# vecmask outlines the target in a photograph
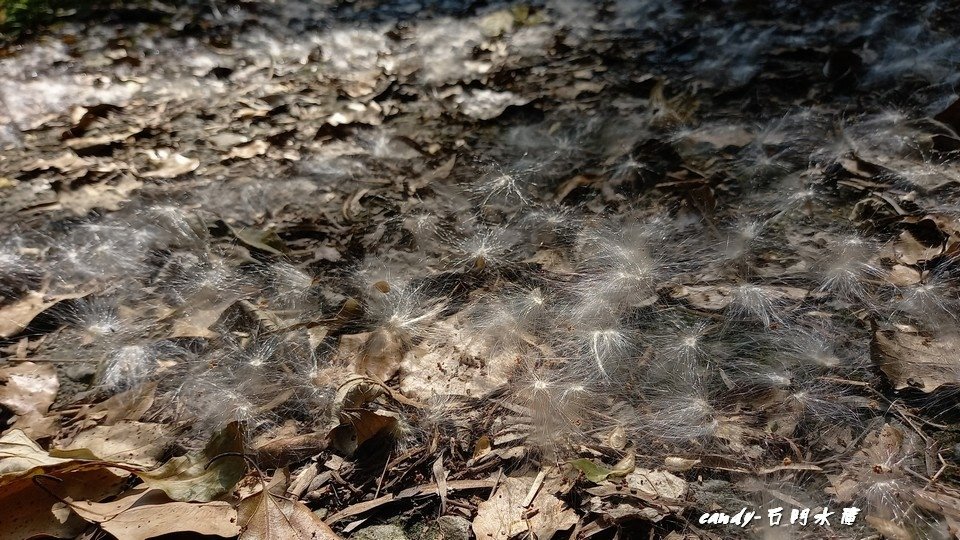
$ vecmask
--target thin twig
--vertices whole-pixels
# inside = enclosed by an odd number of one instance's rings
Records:
[[[388,454],[387,458],[384,465],[383,469],[378,481],[374,496],[374,499],[378,498],[383,484],[388,467],[390,463],[390,458],[392,455],[392,449]]]

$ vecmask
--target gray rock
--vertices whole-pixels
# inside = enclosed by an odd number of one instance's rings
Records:
[[[64,370],[64,374],[70,379],[77,382],[88,382],[93,379],[96,373],[96,364],[94,363],[79,362],[77,363],[68,365]]]
[[[351,540],[409,540],[402,528],[396,525],[377,525],[366,527],[358,531],[350,536]]]
[[[464,518],[459,516],[443,516],[437,519],[437,524],[441,533],[441,537],[445,540],[470,540],[472,537],[472,527],[471,522]]]

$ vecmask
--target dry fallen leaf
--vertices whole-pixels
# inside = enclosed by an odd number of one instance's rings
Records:
[[[12,430],[0,437],[0,486],[4,485],[10,479],[28,475],[35,469],[40,469],[46,467],[54,467],[71,462],[71,459],[52,457],[28,437],[21,430]]]
[[[513,28],[515,22],[515,18],[512,12],[507,9],[503,9],[491,13],[485,16],[478,21],[481,30],[486,37],[497,37],[507,32]]]
[[[681,478],[669,472],[644,469],[637,469],[625,477],[626,484],[631,488],[647,493],[660,499],[682,500],[687,492],[687,482]]]
[[[70,502],[70,508],[85,520],[98,524],[103,530],[118,538],[126,540],[142,540],[168,534],[185,532],[200,535],[211,535],[225,537],[234,537],[240,532],[236,511],[229,502],[219,501],[202,503],[172,502],[162,491],[138,487],[116,501],[104,503],[85,501]]]
[[[267,142],[262,140],[256,140],[241,144],[232,148],[225,158],[226,159],[248,159],[265,154],[271,145]]]
[[[543,490],[539,492],[528,507],[523,506],[535,480],[531,477],[513,478],[508,476],[489,499],[479,504],[473,523],[473,530],[478,540],[506,540],[525,534],[540,540],[549,540],[559,531],[567,530],[575,525],[578,519],[576,513],[565,505],[561,500]]]
[[[39,315],[59,302],[66,299],[79,297],[79,295],[57,296],[48,297],[38,291],[31,291],[15,302],[0,308],[0,338],[7,338],[18,334],[28,327],[31,321]]]
[[[27,436],[34,440],[49,440],[56,436],[60,431],[61,427],[60,420],[60,416],[56,414],[45,415],[36,411],[32,411],[23,415],[17,416],[15,421],[11,427],[22,430]]]
[[[871,351],[874,361],[897,391],[910,388],[927,393],[933,392],[944,385],[955,385],[960,383],[960,359],[957,352],[960,348],[960,334],[944,333],[932,336],[895,331],[877,330],[874,335]]]
[[[156,178],[171,179],[196,170],[200,164],[199,160],[195,158],[190,158],[178,153],[174,153],[169,150],[162,149],[148,151],[148,156],[153,164],[158,167],[154,170],[142,173],[139,176],[146,178]]]
[[[681,299],[697,308],[712,311],[717,311],[725,308],[733,302],[733,288],[727,285],[705,285],[701,286],[678,286],[671,293],[671,297],[675,299]],[[809,291],[795,287],[759,285],[755,287],[763,293],[765,297],[773,301],[789,301],[796,302],[804,299]]]
[[[121,204],[129,200],[132,193],[140,189],[143,183],[130,176],[123,175],[116,183],[102,182],[91,184],[83,185],[76,189],[65,190],[58,193],[58,202],[60,208],[68,210],[77,216],[85,216],[92,210],[98,208],[114,211],[119,209]]]
[[[229,491],[246,472],[246,463],[240,455],[244,451],[243,436],[238,423],[232,422],[214,436],[203,451],[173,458],[154,470],[137,473],[147,486],[163,490],[173,500],[185,502],[208,502]]]
[[[896,240],[892,242],[890,248],[896,261],[904,265],[914,266],[922,262],[934,260],[944,252],[946,245],[942,242],[928,245],[921,241],[915,236],[908,231],[903,231]],[[925,223],[933,222],[928,220]]]
[[[76,421],[85,420],[98,422],[102,425],[110,426],[122,421],[140,421],[154,403],[157,386],[157,382],[149,382],[115,395],[99,403],[91,405],[85,405],[80,409],[75,417]]]
[[[587,493],[594,496],[589,499],[589,507],[592,512],[603,515],[607,521],[614,522],[639,519],[657,522],[668,516],[682,513],[686,507],[684,500],[687,490],[687,482],[669,472],[644,469],[638,469],[624,477],[624,484],[607,481],[595,487],[586,489]]]
[[[51,159],[39,159],[23,168],[23,172],[42,171],[54,169],[64,174],[67,174],[79,171],[84,171],[94,165],[94,161],[80,157],[71,151],[66,151],[56,157]]]
[[[286,488],[289,483],[289,472],[281,468],[275,473],[273,478],[258,492],[242,500],[238,507],[238,516],[241,529],[239,540],[337,540],[340,538],[322,520],[301,502],[290,498],[286,494]]]
[[[755,136],[743,126],[730,124],[719,124],[706,126],[695,129],[684,135],[682,142],[694,145],[706,145],[718,149],[728,147],[742,147],[748,145],[754,140]]]
[[[667,471],[674,472],[684,472],[690,470],[702,461],[698,459],[691,459],[675,456],[669,456],[664,459],[664,465]]]
[[[114,469],[110,469],[110,463],[52,456],[43,450],[20,430],[15,429],[0,437],[0,504],[4,518],[0,520],[0,538],[32,538],[38,536],[50,536],[58,538],[73,538],[87,527],[85,523],[65,510],[57,499],[40,486],[44,486],[58,497],[66,497],[98,500],[119,492],[126,479]],[[51,476],[59,480],[35,480],[41,474]]]
[[[326,449],[329,443],[329,433],[314,432],[306,434],[274,438],[256,447],[255,452],[258,465],[265,468],[275,468],[284,466],[290,463],[301,461]]]
[[[120,145],[129,138],[143,131],[141,128],[135,128],[116,133],[109,133],[71,138],[66,140],[66,146],[80,154],[85,155],[89,155],[93,154],[102,155],[112,147]]]
[[[229,298],[221,301],[215,299],[196,302],[188,308],[179,309],[171,314],[173,321],[170,337],[214,337],[218,334],[210,329],[223,315],[225,311],[238,301],[234,298]]]
[[[0,501],[3,517],[0,521],[0,538],[19,539],[41,537],[74,538],[90,526],[48,493],[41,488],[30,478],[22,478],[14,482],[3,486]],[[58,497],[97,500],[114,495],[122,489],[127,479],[112,473],[104,464],[95,469],[63,471],[51,470],[47,473],[60,480],[44,479],[38,481]]]
[[[361,375],[368,375],[376,379],[386,381],[393,377],[399,369],[404,350],[403,342],[395,336],[385,331],[376,331],[341,336],[337,355],[344,363],[349,364],[354,372]]]
[[[233,226],[229,224],[223,223],[227,228],[241,243],[247,247],[263,251],[279,256],[283,256],[290,251],[274,230],[261,230],[254,228]]]
[[[435,395],[480,396],[506,384],[516,369],[517,357],[507,349],[488,355],[481,340],[471,339],[468,330],[458,323],[456,316],[434,324],[435,331],[450,338],[440,346],[427,349],[415,347],[406,352],[400,364],[399,379],[400,390],[404,395],[425,401]]]
[[[460,95],[456,98],[461,113],[472,118],[482,120],[490,120],[503,114],[508,107],[524,105],[532,100],[509,91],[499,92],[486,89],[475,89]]]
[[[883,538],[891,540],[913,540],[915,537],[904,527],[890,520],[868,515],[863,520],[883,536]]]
[[[915,456],[918,445],[916,438],[897,425],[891,423],[870,431],[863,438],[858,449],[845,463],[839,474],[826,474],[831,486],[824,490],[840,502],[852,501],[863,495],[864,489],[882,489],[891,500],[897,500],[905,495],[912,496],[913,492],[904,469],[917,467]]]
[[[372,408],[367,405],[385,393],[384,387],[364,376],[353,376],[341,385],[335,398],[329,439],[332,446],[345,454],[352,454],[360,444],[382,433],[395,433],[401,419],[400,415],[392,411]]]
[[[57,448],[58,451],[86,449],[102,460],[113,461],[147,468],[156,466],[169,441],[170,428],[163,424],[125,421],[109,426],[96,426],[78,433],[69,444]]]
[[[59,386],[56,370],[52,364],[36,364],[32,362],[26,362],[0,369],[0,404],[9,409],[15,414],[20,416],[32,413],[46,413],[55,400]]]

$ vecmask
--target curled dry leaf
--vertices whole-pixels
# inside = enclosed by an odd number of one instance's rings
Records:
[[[241,144],[232,148],[225,159],[248,159],[265,154],[271,145],[268,142],[260,140],[255,140],[253,141]]]
[[[372,380],[362,376],[355,376],[341,385],[336,396],[330,440],[331,444],[340,451],[351,455],[359,445],[383,432],[393,433],[399,426],[400,416],[392,411],[368,408],[368,404],[387,392],[383,387]]]
[[[208,502],[231,490],[246,472],[246,463],[240,455],[243,451],[243,434],[237,422],[232,422],[214,436],[203,451],[173,458],[154,470],[137,473],[147,486],[163,490],[172,500],[186,502]]]

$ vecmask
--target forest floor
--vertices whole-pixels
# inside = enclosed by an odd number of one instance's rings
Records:
[[[960,100],[960,10],[948,3],[551,0],[532,4],[443,0],[140,3],[61,20],[24,42],[0,49],[0,538],[311,538],[505,540],[512,538],[954,538],[960,530]]]

